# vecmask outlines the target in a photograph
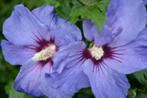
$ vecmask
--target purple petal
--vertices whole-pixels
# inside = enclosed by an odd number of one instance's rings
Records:
[[[83,23],[83,28],[84,36],[90,41],[94,41],[96,35],[97,37],[99,34],[98,35],[99,32],[97,26],[96,28],[96,24],[95,26],[90,20],[85,20]]]
[[[72,98],[72,95],[66,94],[66,92],[63,92],[56,89],[54,89],[50,87],[48,87],[48,83],[45,88],[43,89],[48,89],[43,91],[44,92],[47,97],[48,95],[48,98]],[[50,83],[50,85],[51,85],[51,84]],[[47,87],[48,88],[46,88],[46,87]],[[49,94],[49,92],[50,92],[50,93]]]
[[[84,35],[89,41],[93,41],[97,46],[102,46],[102,45],[110,43],[112,40],[112,35],[110,31],[108,30],[110,29],[106,29],[106,26],[103,32],[99,32],[97,26],[96,28],[96,24],[95,26],[90,20],[85,20],[83,23],[83,27]]]
[[[23,46],[17,46],[5,40],[2,40],[1,44],[3,53],[5,60],[14,65],[22,65],[32,57],[34,53],[34,51],[33,51],[27,47]]]
[[[67,21],[57,16],[57,20],[53,22],[55,22],[55,31],[56,31],[60,32],[58,34],[56,34],[57,37],[58,35],[59,34],[60,38],[61,39],[65,39],[69,40],[78,41],[82,40],[82,37],[80,29],[74,25]]]
[[[56,19],[54,12],[54,7],[52,6],[44,5],[42,6],[37,8],[32,11],[32,12],[40,21],[46,25],[49,25],[47,26],[51,27],[53,26],[53,29],[55,24],[54,23],[55,20],[53,19]],[[52,29],[52,28],[48,28],[51,29]]]
[[[49,86],[53,84],[51,83],[47,83],[46,81],[43,85],[42,90],[44,94],[45,95],[49,98],[72,98],[72,95],[71,95],[67,93],[51,87]]]
[[[143,3],[143,0],[111,0],[110,4],[108,8],[107,15],[107,19],[106,24],[111,30],[113,35],[117,35],[114,40],[112,44],[112,46],[120,46],[126,44],[135,39],[141,30],[145,27],[146,23],[146,19],[147,15],[145,7]]]
[[[42,80],[41,77],[41,72],[42,72],[39,66],[37,66],[37,64],[33,62],[28,62],[30,63],[25,66],[22,66],[19,73],[16,78],[14,85],[14,87],[17,91],[24,92],[28,94],[36,97],[43,96],[43,92],[42,94],[40,87],[41,89],[41,85],[42,81],[46,81],[44,80]]]
[[[54,35],[58,36],[58,34],[63,36],[61,37],[63,38],[68,37],[69,39],[73,39],[74,41],[81,40],[82,38],[81,33],[79,29],[80,28],[78,28],[74,25],[67,21],[59,17],[53,13],[54,9],[52,6],[44,5],[46,6],[42,6],[38,8],[37,8],[34,10],[33,11],[34,15],[43,23],[48,26],[49,29],[52,30],[56,30],[53,32],[57,33],[57,32],[59,33]]]
[[[53,60],[54,62],[54,64],[53,69],[57,71],[58,73],[62,72],[65,67],[67,68],[71,67],[75,67],[73,66],[78,65],[82,63],[82,52],[84,48],[85,50],[86,46],[83,42],[76,42],[71,44],[70,44],[61,48],[55,55]]]
[[[42,35],[47,32],[47,28],[42,23],[38,21],[36,17],[25,7],[22,5],[17,5],[11,15],[5,22],[3,26],[3,33],[8,40],[14,44],[19,45],[33,45],[35,44],[36,36],[39,36],[39,34],[43,34]]]
[[[51,65],[49,63],[45,65],[44,66],[44,67],[38,65],[38,63],[31,62],[27,62],[25,66],[22,66],[20,71],[16,79],[14,84],[14,88],[18,91],[23,92],[36,97],[44,96],[45,95],[52,98],[61,98],[61,96],[63,96],[62,98],[71,98],[68,96],[72,96],[68,94],[67,93],[60,90],[54,87],[53,88],[53,83],[55,82],[53,78],[51,77],[46,77],[46,75],[50,75],[51,73],[50,74]],[[50,83],[49,85],[48,80],[53,80],[52,83]],[[47,91],[47,95],[46,93]]]
[[[98,70],[94,70],[94,66],[102,66],[100,65],[92,65],[94,64],[90,61],[92,60],[89,60],[85,61],[85,62],[83,66],[83,70],[88,77],[92,88],[92,90],[96,98],[126,98],[126,95],[127,97],[129,87],[130,87],[127,79],[125,75],[118,73],[117,72],[112,70],[106,66],[104,67],[100,67],[102,68]]]
[[[136,45],[143,46],[147,46],[147,28],[144,28],[138,36],[136,40],[137,41],[133,41],[136,42]]]
[[[98,46],[102,46],[107,44],[111,42],[112,42],[113,37],[111,33],[108,29],[104,29],[103,32],[100,33],[99,36],[94,36],[94,43]]]
[[[146,5],[147,4],[147,0],[143,0],[144,4]]]
[[[90,87],[89,86],[89,82],[87,78],[80,67],[81,66],[75,66],[74,68],[64,69],[64,71],[63,72],[59,74],[57,72],[55,75],[55,73],[48,75],[46,75],[46,77],[47,81],[43,81],[46,83],[43,83],[44,89],[43,87],[43,91],[45,94],[46,95],[50,97],[51,95],[53,96],[53,94],[55,94],[54,97],[56,94],[56,96],[60,95],[58,96],[63,96],[62,98],[67,98],[69,97],[64,97],[66,96],[70,96],[69,98],[73,97],[72,96],[82,88]],[[56,91],[54,92],[58,91],[57,93],[52,93],[52,94],[49,92],[51,89],[51,87],[56,89]],[[58,97],[60,98],[62,97]],[[49,85],[51,86],[48,86]],[[63,93],[60,93],[61,92]]]
[[[54,57],[53,62],[54,62],[53,69],[54,67],[53,72],[55,73],[51,74],[45,76],[48,77],[46,83],[42,83],[46,85],[45,86],[42,91],[46,93],[44,94],[51,97],[51,95],[54,96],[47,91],[51,90],[51,88],[49,86],[47,89],[47,85],[51,85],[52,87],[52,88],[56,88],[59,91],[56,95],[63,96],[63,98],[68,98],[65,95],[69,96],[69,98],[71,98],[73,95],[75,93],[82,88],[89,87],[89,82],[87,78],[83,72],[82,71],[81,66],[81,62],[78,63],[77,60],[73,60],[73,58],[77,59],[76,55],[79,56],[78,51],[81,51],[83,47],[84,48],[85,48],[85,44],[82,42],[76,42],[61,48],[56,54]],[[60,94],[59,92],[61,92],[64,94]],[[75,55],[75,57],[71,57]],[[76,81],[75,79],[76,77]]]
[[[137,38],[136,40],[135,40],[129,44],[124,46],[117,47],[113,47],[111,48],[116,48],[112,51],[116,51],[114,59],[109,59],[105,60],[105,63],[110,67],[115,70],[121,72],[119,73],[123,73],[127,74],[142,70],[147,69],[147,60],[146,62],[147,54],[147,29],[146,29],[144,30],[143,30]]]
[[[51,65],[51,62],[46,63],[44,66],[43,64],[42,74],[44,75],[45,74],[49,74],[53,73],[53,69],[52,66],[54,65]]]
[[[45,80],[41,82],[41,90],[45,96],[48,96],[50,98],[62,98],[60,97],[65,98],[72,98],[72,95],[68,93],[66,92],[68,91],[65,92],[59,89],[54,87],[53,85],[55,81],[55,79],[56,78],[58,77],[58,75],[56,76],[56,74],[51,72],[51,70],[49,73],[48,68],[46,65],[43,69],[41,76],[41,78],[39,79],[43,80]],[[60,81],[61,80],[57,80],[56,81]],[[52,66],[49,64],[48,64],[48,65]],[[54,77],[52,77],[53,75]]]

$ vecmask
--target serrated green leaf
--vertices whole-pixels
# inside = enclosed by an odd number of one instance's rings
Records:
[[[135,78],[142,84],[146,84],[146,88],[147,86],[147,71],[141,71],[134,73]]]
[[[106,17],[105,16],[106,7],[108,6],[108,1],[110,0],[106,0],[105,2],[103,1],[102,3],[102,1],[98,3],[96,4],[98,5],[89,6],[85,6],[79,3],[80,2],[75,2],[79,4],[78,5],[74,5],[71,10],[70,17],[70,21],[74,23],[75,23],[80,20],[83,21],[85,19],[89,19],[94,23],[96,24],[99,29],[99,31],[102,31],[103,25],[105,21]],[[83,0],[82,2],[87,2]]]
[[[90,14],[89,13],[89,17],[92,21],[92,22],[96,24],[99,29],[99,31],[102,31],[103,25],[105,21],[105,14],[99,11],[99,9],[95,6],[93,7],[89,7],[88,10]]]
[[[97,5],[100,10],[105,13],[107,10],[108,5],[110,1],[111,0],[101,0],[100,3],[99,1]]]
[[[70,20],[72,23],[76,23],[80,18],[80,16],[81,18],[84,13],[85,15],[85,7],[81,6],[75,6],[73,7],[72,8],[70,14]]]
[[[62,4],[56,8],[56,13],[61,17],[67,19],[65,20],[69,20],[69,15],[72,7],[71,6],[71,2],[73,1],[67,0],[56,0],[60,2],[58,3]]]
[[[99,9],[95,6],[88,7],[86,6],[74,6],[71,11],[70,16],[70,21],[74,23],[78,21],[78,20],[82,20],[81,21],[85,19],[89,19],[94,23],[95,23],[101,32],[103,25],[103,24],[105,21],[105,14],[99,11]]]

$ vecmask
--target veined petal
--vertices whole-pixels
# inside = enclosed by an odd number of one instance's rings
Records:
[[[66,45],[72,42],[81,41],[82,39],[81,30],[80,32],[79,28],[65,20],[57,16],[55,17],[58,18],[54,21],[53,19],[54,24],[55,23],[54,27],[50,27],[53,29],[52,31],[54,35],[55,39],[56,37],[57,43],[57,44],[62,45],[60,46],[65,45]],[[56,27],[55,28],[55,29],[52,28]]]
[[[82,88],[90,87],[89,86],[89,82],[87,77],[82,71],[81,67],[79,66],[75,66],[75,67],[67,69],[63,69],[65,70],[61,73],[60,74],[56,73],[50,74],[46,74],[46,77],[47,81],[43,81],[46,83],[43,83],[44,88],[43,89],[43,93],[44,91],[45,95],[49,96],[49,97],[54,95],[55,94],[54,96],[56,96],[58,96],[54,98],[61,98],[62,95],[62,98],[70,98],[77,92]],[[51,90],[51,87],[57,90],[55,91],[54,90],[51,92],[56,92],[57,93],[53,93],[51,94],[49,91]],[[65,96],[70,96],[68,97]],[[51,86],[48,86],[49,85]]]
[[[54,64],[53,69],[57,71],[58,73],[62,72],[65,67],[67,68],[71,67],[75,67],[73,66],[78,65],[82,63],[83,62],[82,59],[83,59],[82,56],[83,49],[87,48],[86,47],[86,45],[82,42],[77,42],[70,44],[66,46],[60,48],[60,49],[55,55],[53,59]]]
[[[65,92],[59,90],[55,88],[50,87],[49,85],[52,85],[52,83],[48,83],[46,81],[43,85],[42,90],[45,96],[47,96],[49,98],[72,98],[72,95],[70,95]]]
[[[35,51],[32,50],[27,47],[23,46],[17,46],[5,40],[2,40],[1,45],[3,53],[5,60],[14,65],[22,65],[27,61],[30,59],[31,59],[31,58],[35,52]]]
[[[113,35],[117,35],[114,39],[112,43],[112,46],[119,46],[124,45],[135,39],[140,32],[145,26],[146,24],[147,15],[145,7],[143,3],[143,0],[111,0],[110,4],[108,8],[107,15],[107,20],[105,25],[110,28]]]
[[[49,98],[72,98],[72,95],[68,94],[68,93],[58,89],[53,86],[54,82],[55,82],[54,78],[57,77],[58,77],[58,75],[56,76],[56,74],[54,73],[52,73],[52,67],[51,63],[48,63],[43,67],[41,75],[40,80],[45,80],[43,81],[42,81],[40,85],[42,86],[40,86],[42,93],[43,91],[43,94]],[[54,76],[56,77],[52,77],[53,76]],[[56,80],[59,81],[61,80]]]
[[[9,18],[4,22],[3,29],[3,33],[4,35],[7,39],[8,40],[14,44],[19,45],[36,45],[35,43],[36,39],[36,36],[39,36],[39,34],[45,33],[47,32],[47,28],[40,22],[37,19],[27,8],[22,5],[17,5]]]
[[[102,46],[108,44],[112,42],[113,37],[110,31],[108,30],[110,29],[104,29],[100,34],[99,32],[99,36],[94,36],[94,42],[96,46]]]
[[[126,45],[118,47],[112,47],[114,52],[115,50],[116,52],[114,56],[114,58],[105,60],[105,62],[108,66],[117,71],[121,73],[128,74],[141,70],[147,69],[147,60],[146,62],[147,56],[147,29],[146,29],[142,31],[134,41]]]
[[[41,79],[41,74],[42,72],[40,67],[36,65],[38,64],[33,62],[28,62],[30,63],[26,64],[26,66],[22,66],[19,73],[16,78],[14,85],[14,87],[17,91],[24,92],[28,94],[36,97],[43,96],[43,94],[40,88],[41,88],[41,85],[42,81],[46,81]]]
[[[48,97],[49,98],[71,98],[72,95],[70,95],[67,93],[55,88],[52,86],[55,81],[54,82],[54,77],[50,77],[50,75],[54,75],[55,74],[50,71],[48,70],[52,69],[48,67],[51,66],[51,64],[49,63],[44,66],[46,67],[43,67],[42,72],[40,76],[40,80],[43,80],[40,85],[40,89],[44,95]],[[51,82],[47,81],[49,80],[53,81]],[[48,64],[49,66],[47,66]]]
[[[61,36],[60,39],[63,39],[67,37],[68,35],[69,39],[75,40],[73,41],[81,40],[82,38],[81,32],[79,28],[67,21],[59,17],[52,12],[54,12],[54,8],[51,6],[46,5],[42,6],[33,10],[34,15],[44,24],[47,25],[50,30],[55,30],[55,34],[56,32],[56,31],[59,33],[54,35],[56,36],[60,35]]]
[[[42,6],[37,8],[32,11],[32,12],[40,21],[46,25],[49,25],[47,26],[51,28],[48,29],[53,29],[55,24],[54,23],[55,20],[53,20],[57,18],[56,17],[54,13],[54,7],[52,6],[44,5]]]
[[[48,74],[51,74],[53,71],[53,67],[52,69],[53,66],[51,62],[49,62],[44,65],[43,66],[42,73],[43,75]],[[45,76],[43,76],[43,77],[44,77]]]
[[[84,73],[88,76],[92,89],[93,92],[96,98],[126,98],[126,95],[127,97],[129,87],[130,87],[127,79],[125,75],[123,74],[117,73],[117,72],[112,70],[106,66],[96,65],[92,65],[94,64],[90,61],[92,60],[87,60],[83,65],[83,69]],[[94,66],[100,66],[102,67],[98,70],[94,70]]]
[[[89,20],[84,20],[83,25],[84,36],[90,41],[94,41],[96,35],[98,38],[99,33],[98,29],[95,24],[94,26],[94,23],[93,23]]]
[[[105,27],[105,29],[101,32],[98,31],[98,29],[94,23],[93,23],[89,20],[85,20],[83,23],[83,27],[84,35],[89,41],[93,41],[97,46],[101,46],[109,43],[112,41],[112,36],[113,38],[111,31]]]
[[[147,28],[144,28],[135,40],[134,42],[138,44],[135,45],[139,46],[137,45],[143,46],[147,46]]]
[[[54,87],[53,84],[55,81],[54,82],[54,77],[49,77],[46,75],[51,75],[51,66],[52,68],[51,64],[47,63],[49,64],[44,65],[44,67],[38,65],[38,63],[30,62],[29,62],[24,66],[22,66],[20,71],[15,81],[14,87],[17,91],[24,92],[30,95],[37,97],[45,96],[45,95],[52,98],[71,98],[72,94],[71,96],[70,94],[60,90]],[[48,84],[48,80],[52,80],[51,84],[50,81]],[[58,77],[57,75],[56,77]]]

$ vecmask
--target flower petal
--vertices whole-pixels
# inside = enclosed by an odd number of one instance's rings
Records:
[[[147,69],[147,60],[146,62],[147,54],[147,29],[146,29],[144,30],[143,30],[137,38],[137,39],[127,45],[118,47],[112,47],[114,52],[115,51],[116,51],[115,56],[111,59],[109,59],[105,60],[105,63],[110,67],[121,73],[128,74],[138,71],[142,70]]]
[[[52,87],[49,87],[47,86],[52,84],[47,84],[45,88],[44,89],[48,89],[43,91],[44,92],[47,97],[48,95],[48,98],[72,98],[72,95],[66,94],[66,92],[65,92],[60,91],[59,93],[59,90],[51,88]],[[44,83],[44,85],[45,85],[45,84]],[[46,88],[46,87],[47,87],[48,88]],[[49,92],[50,92],[50,93],[49,94]]]
[[[5,40],[2,40],[1,44],[3,53],[5,60],[14,65],[22,65],[32,57],[34,53],[35,52],[27,47],[23,46],[17,46]]]
[[[82,37],[80,29],[76,26],[72,24],[66,20],[62,19],[63,18],[58,17],[57,22],[56,20],[57,29],[61,30],[63,33],[63,34],[67,35],[65,34],[69,35],[72,39],[75,39],[75,41],[79,41],[82,40]]]
[[[85,45],[83,42],[75,42],[77,43],[73,43],[64,47],[60,48],[59,53],[58,51],[54,57],[53,61],[54,63],[53,67],[53,71],[54,73],[46,75],[46,76],[48,80],[49,81],[45,81],[47,82],[42,84],[50,85],[49,84],[53,87],[51,88],[55,88],[61,92],[65,95],[72,97],[74,93],[75,93],[82,88],[89,87],[89,83],[87,78],[83,72],[82,71],[81,66],[81,62],[78,63],[77,60],[74,60],[73,61],[72,56],[76,55],[79,56],[77,53],[77,51],[81,51],[82,48],[86,46]],[[48,86],[45,86],[43,91],[47,93],[44,93],[48,96],[53,95],[49,93],[51,92],[47,92],[51,89],[50,87],[46,88]],[[79,60],[77,57],[73,57],[74,58],[78,59]],[[64,97],[66,98],[66,96],[64,96],[62,97],[64,98]],[[63,96],[61,94],[60,93],[59,95]],[[76,65],[75,63],[76,61]],[[76,77],[76,81],[75,79]]]
[[[60,36],[60,39],[63,39],[64,38],[68,36],[69,38],[75,40],[75,41],[83,39],[82,38],[81,33],[79,29],[80,28],[78,28],[74,25],[67,21],[59,17],[53,13],[54,9],[52,6],[44,5],[46,6],[42,6],[38,8],[33,10],[34,15],[43,23],[48,26],[49,29],[52,30],[56,30],[53,32],[57,33],[58,31],[58,34],[55,34],[55,36],[62,35],[62,38]]]
[[[91,60],[87,60],[87,62],[86,60],[83,66],[83,70],[88,77],[92,88],[92,90],[96,98],[126,98],[126,95],[127,97],[129,87],[130,87],[127,79],[125,75],[123,74],[117,73],[117,72],[112,70],[106,66],[105,67],[100,65],[93,65],[92,61]],[[97,70],[94,69],[94,66],[101,66],[101,69]]]
[[[26,64],[26,66],[22,66],[19,73],[16,78],[14,85],[14,87],[17,91],[24,92],[28,94],[36,97],[43,96],[43,93],[41,91],[41,85],[42,81],[46,81],[44,80],[42,80],[41,77],[41,72],[42,72],[39,66],[37,66],[37,63],[32,62],[28,62],[30,63]]]
[[[37,8],[32,11],[32,12],[40,21],[46,25],[48,25],[48,27],[53,27],[54,29],[54,24],[55,26],[54,22],[55,20],[53,19],[57,19],[55,17],[54,11],[54,7],[52,6],[44,5],[42,6]],[[52,29],[52,28],[48,28],[51,29]]]
[[[60,73],[62,72],[64,68],[74,67],[74,66],[82,63],[83,62],[82,59],[82,53],[83,49],[87,48],[86,47],[85,43],[81,42],[77,42],[70,44],[66,46],[60,48],[60,49],[55,55],[53,59],[54,64],[53,69],[59,73]]]
[[[107,15],[107,20],[105,25],[107,25],[111,30],[113,35],[117,35],[114,39],[113,43],[111,44],[114,46],[120,46],[126,44],[135,39],[141,30],[145,27],[146,23],[146,19],[147,15],[145,7],[143,3],[143,0],[111,0],[110,4],[108,8]]]
[[[147,4],[147,0],[143,0],[144,4],[146,5]]]
[[[44,65],[43,66],[42,73],[43,75],[46,74],[51,74],[53,71],[52,66],[54,65],[50,65],[53,63],[49,62]],[[44,77],[45,76],[43,76],[43,77]]]
[[[111,33],[108,29],[104,29],[103,32],[99,33],[99,36],[94,36],[94,41],[95,45],[100,46],[106,45],[107,44],[111,42],[112,42],[113,37]]]
[[[83,28],[84,36],[90,41],[94,41],[96,35],[97,37],[99,34],[98,28],[95,26],[97,25],[95,25],[89,20],[84,20],[83,24]]]
[[[51,63],[49,63],[44,66],[46,67],[43,67],[42,72],[40,79],[41,80],[45,80],[43,81],[42,81],[40,85],[42,85],[40,87],[42,92],[44,95],[49,97],[50,98],[62,98],[60,97],[65,98],[71,98],[72,95],[68,94],[67,92],[61,91],[61,90],[54,87],[53,88],[53,84],[55,81],[54,82],[54,77],[51,77],[51,75],[56,76],[54,75],[56,74],[51,72],[51,67],[52,67]],[[56,77],[58,77],[57,75]],[[57,81],[59,81],[58,79]]]
[[[112,40],[112,35],[110,31],[108,31],[110,30],[105,27],[106,28],[102,31],[104,32],[99,32],[98,29],[94,23],[93,23],[89,20],[85,20],[83,23],[83,27],[84,35],[89,41],[93,41],[97,46],[102,46],[102,45],[110,43]]]
[[[49,96],[52,95],[49,91],[50,91],[50,87],[47,85],[49,85],[53,88],[57,89],[57,91],[59,91],[54,95],[58,95],[63,96],[63,93],[65,97],[66,94],[66,96],[71,96],[71,97],[82,88],[90,87],[89,86],[89,82],[87,78],[80,67],[81,66],[75,66],[77,67],[67,69],[63,69],[65,70],[61,73],[60,74],[56,73],[51,74],[47,75],[46,73],[46,77],[47,81],[43,81],[46,83],[43,83],[44,87],[43,93],[44,91],[45,95]],[[61,98],[60,96],[56,98]],[[59,92],[63,92],[61,93],[60,94],[59,93]],[[63,97],[62,98],[63,98],[65,98]]]
[[[39,36],[38,34],[46,33],[47,32],[47,28],[43,24],[39,22],[35,16],[26,8],[22,5],[17,5],[9,18],[4,22],[3,29],[3,33],[8,40],[14,44],[19,45],[33,45],[35,44],[36,36],[36,35]]]
[[[50,83],[44,82],[43,87],[42,85],[42,90],[44,94],[45,95],[49,98],[72,98],[72,95],[68,94],[65,92],[59,90],[55,88],[50,87],[51,84],[52,86],[52,83]],[[46,78],[46,77],[45,76],[45,78]]]

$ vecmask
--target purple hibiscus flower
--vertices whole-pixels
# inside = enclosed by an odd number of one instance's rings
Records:
[[[1,47],[2,45],[2,50],[6,61],[13,65],[21,65],[21,68],[19,73],[15,81],[14,85],[15,89],[21,92],[24,92],[33,96],[39,97],[40,96],[46,95],[51,98],[69,98],[76,92],[81,88],[89,86],[89,84],[87,78],[80,78],[84,76],[84,74],[82,74],[80,69],[75,71],[77,72],[75,73],[74,74],[74,70],[69,70],[65,71],[62,75],[56,73],[54,74],[50,74],[54,71],[51,70],[55,63],[53,59],[59,50],[63,48],[67,45],[74,42],[81,41],[81,34],[79,29],[75,26],[54,14],[54,8],[50,6],[45,5],[35,9],[31,12],[25,7],[22,5],[17,5],[11,15],[5,22],[3,26],[3,33],[7,40],[2,40]],[[58,82],[59,87],[53,88],[57,80]],[[51,80],[50,84],[45,82],[47,82],[46,80]],[[73,81],[73,80],[76,76],[77,81]],[[46,91],[47,88],[47,93]]]
[[[130,87],[127,79],[125,75],[125,74],[129,74],[137,71],[147,69],[147,53],[146,55],[147,49],[147,29],[145,29],[146,21],[146,11],[142,0],[111,0],[110,4],[107,11],[107,18],[105,23],[103,27],[103,31],[101,33],[97,28],[90,20],[85,20],[83,23],[83,27],[84,35],[90,42],[87,47],[83,42],[79,43],[79,42],[69,45],[65,48],[59,51],[58,56],[56,56],[56,64],[54,65],[54,69],[59,73],[61,73],[65,69],[75,68],[80,69],[86,74],[89,79],[90,85],[91,83],[92,90],[96,98],[126,98],[128,91],[129,87]],[[63,61],[58,58],[64,58],[66,53],[68,58],[63,62]],[[60,66],[58,66],[59,64],[60,62]]]

